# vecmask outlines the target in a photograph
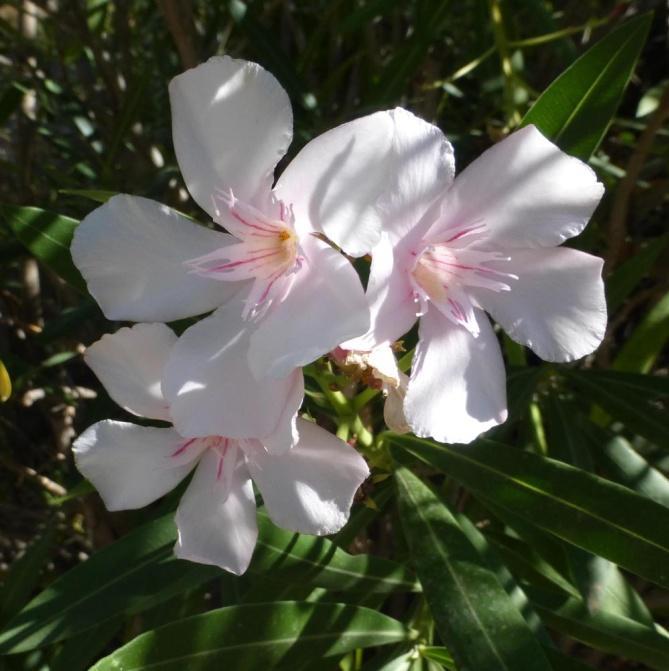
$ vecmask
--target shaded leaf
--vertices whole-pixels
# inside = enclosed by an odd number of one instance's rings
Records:
[[[395,472],[401,521],[422,586],[439,632],[460,667],[486,671],[499,671],[503,669],[550,670],[549,665],[529,627],[495,576],[462,531],[456,520],[440,499],[410,471],[402,467]]]
[[[482,440],[469,446],[438,445],[418,438],[390,435],[387,440],[456,479],[473,492],[560,538],[610,560],[625,568],[662,586],[669,587],[669,509],[622,486],[560,462],[494,442]]]
[[[60,577],[25,607],[0,634],[0,652],[20,652],[68,638],[119,615],[141,612],[220,575],[221,569],[176,559],[171,549],[177,537],[172,513],[135,530]],[[275,527],[263,512],[258,511],[259,538],[249,572],[267,574],[278,580],[299,580],[301,584],[338,590],[354,590],[383,593],[398,590],[416,590],[419,586],[405,568],[391,561],[366,555],[349,555],[327,539],[291,533]]]
[[[627,371],[643,373],[648,373],[669,339],[669,291],[650,311],[625,342],[613,363],[613,368],[620,371]]]
[[[652,628],[628,618],[604,611],[591,611],[583,601],[579,599],[549,594],[529,589],[532,601],[546,623],[557,630],[598,649],[642,662],[659,671],[667,671],[669,667],[669,637]]]
[[[50,525],[26,550],[22,556],[13,562],[8,573],[4,579],[4,583],[0,592],[0,624],[4,624],[23,607],[30,597],[37,585],[40,577],[42,568],[49,557],[54,544],[55,528]]]
[[[662,447],[667,447],[667,436],[669,436],[669,413],[661,410],[650,402],[651,394],[658,395],[656,390],[658,386],[667,387],[667,380],[639,375],[618,375],[613,370],[593,375],[585,372],[568,370],[567,373],[570,380],[587,398],[601,406],[613,419],[622,422],[626,427]]]

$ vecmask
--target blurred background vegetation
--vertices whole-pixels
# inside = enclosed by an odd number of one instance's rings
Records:
[[[517,126],[540,92],[592,44],[632,17],[653,9],[649,35],[619,110],[591,163],[606,186],[606,195],[591,224],[575,244],[605,258],[610,324],[606,342],[582,367],[666,376],[669,331],[668,222],[669,214],[668,10],[666,1],[546,0],[287,0],[211,2],[200,0],[21,0],[0,5],[0,383],[0,580],[23,555],[23,579],[13,593],[4,588],[0,625],[38,589],[156,513],[156,509],[110,516],[74,469],[69,448],[75,434],[98,419],[125,416],[110,401],[80,357],[83,347],[118,326],[106,322],[92,299],[53,271],[32,256],[12,225],[12,206],[35,206],[78,220],[114,191],[151,197],[203,219],[184,188],[174,159],[167,85],[171,77],[213,55],[225,53],[261,63],[279,79],[290,95],[295,111],[295,138],[289,156],[317,134],[337,124],[375,110],[402,105],[439,126],[454,144],[459,169]],[[636,458],[660,477],[668,471],[665,397],[606,380],[593,390],[590,382],[560,374],[507,342],[512,418],[497,436],[632,486]],[[582,645],[583,635],[555,624],[560,648],[603,669],[669,668],[625,661],[606,646]],[[406,552],[386,508],[345,547],[382,554]],[[159,620],[150,610],[108,630],[89,654],[92,659]],[[8,669],[85,668],[86,658],[48,667],[49,652],[1,659]],[[634,584],[658,622],[669,622],[668,595],[636,578]],[[382,416],[374,404],[362,419],[373,430]],[[455,487],[449,495],[461,511],[470,503]],[[195,597],[179,606],[183,615],[203,607]],[[373,508],[388,498],[369,488]],[[39,537],[39,544],[25,562],[25,548]],[[478,521],[490,514],[474,509]],[[246,590],[243,578],[234,589]]]

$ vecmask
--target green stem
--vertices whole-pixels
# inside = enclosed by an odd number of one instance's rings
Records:
[[[538,46],[544,44],[564,38],[574,34],[590,30],[609,23],[608,17],[591,21],[579,26],[570,27],[535,37],[518,40],[509,41],[508,46],[512,48],[522,48]]]
[[[514,87],[515,87],[513,66],[510,55],[510,43],[507,37],[504,25],[500,0],[490,0],[490,12],[492,25],[496,48],[499,54],[504,80],[504,90],[505,104],[510,122],[515,125],[520,121],[520,116],[515,107],[515,102]]]

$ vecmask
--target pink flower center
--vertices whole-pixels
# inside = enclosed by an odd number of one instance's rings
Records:
[[[510,259],[499,252],[477,248],[477,244],[486,241],[485,225],[480,224],[453,230],[446,240],[429,243],[424,240],[419,251],[412,252],[415,260],[409,273],[419,316],[426,313],[430,302],[451,321],[466,328],[475,336],[480,332],[474,310],[478,305],[469,289],[476,287],[498,292],[511,290],[506,280],[518,279],[516,275],[498,270],[489,266],[491,262],[506,261]]]
[[[278,210],[271,217],[251,205],[238,200],[231,191],[227,192],[220,191],[213,199],[216,213],[215,222],[228,230],[239,242],[218,249],[211,253],[187,262],[193,271],[204,276],[223,281],[235,281],[254,280],[247,297],[244,318],[262,316],[273,300],[281,297],[286,289],[285,280],[300,270],[304,259],[300,252],[299,240],[294,228],[294,219],[291,208],[286,207],[282,201],[272,203],[272,208]]]
[[[205,451],[210,450],[216,452],[218,456],[216,478],[223,481],[227,488],[237,462],[239,444],[238,440],[220,436],[208,436],[186,439],[171,455],[172,460],[179,464],[187,463],[200,457]]]

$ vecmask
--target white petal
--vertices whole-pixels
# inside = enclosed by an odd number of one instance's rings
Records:
[[[217,189],[232,190],[237,198],[252,203],[258,203],[257,198],[263,198],[271,189],[274,168],[289,146],[292,138],[292,112],[288,96],[274,77],[257,64],[224,56],[211,58],[205,63],[174,78],[169,86],[172,115],[173,141],[178,162],[188,189],[196,202],[213,217],[214,213],[212,198]]]
[[[372,261],[366,295],[370,311],[370,329],[363,336],[340,343],[342,348],[352,350],[371,350],[378,346],[394,342],[411,329],[416,320],[417,308],[413,298],[413,289],[410,283],[404,246],[401,242],[394,248],[388,235],[384,233],[372,254]]]
[[[298,427],[300,438],[296,446],[284,455],[272,455],[260,448],[247,450],[247,463],[251,476],[260,490],[270,518],[279,526],[294,531],[319,535],[335,533],[346,524],[355,492],[369,474],[369,470],[363,458],[351,447],[314,423],[299,418]]]
[[[239,290],[240,285],[223,283],[194,274],[184,263],[235,241],[231,236],[199,226],[166,206],[144,198],[118,194],[89,214],[75,230],[71,251],[74,262],[86,280],[90,292],[100,305],[106,317],[111,320],[150,321],[170,321],[204,313],[221,305]]]
[[[404,407],[406,417],[415,434],[421,437],[432,437],[441,442],[454,443],[468,443],[490,428],[505,421],[507,417],[505,371],[499,344],[487,318],[480,310],[476,310],[480,334],[475,338],[468,330],[451,322],[431,306],[420,322],[419,342],[414,359]]]
[[[394,242],[412,233],[437,197],[451,186],[455,171],[455,162],[453,148],[439,128],[399,107],[392,112],[395,129],[392,152],[388,158],[384,188],[377,207],[383,228]]]
[[[233,301],[185,331],[179,339],[166,366],[162,384],[163,392],[170,405],[175,428],[184,436],[201,436],[218,435],[233,438],[258,438],[273,434],[282,418],[286,419],[286,406],[294,401],[296,380],[303,373],[295,369],[285,378],[256,380],[249,367],[248,351],[250,334],[254,326],[243,320],[241,302]]]
[[[268,451],[274,454],[279,454],[284,453],[294,446],[298,440],[299,436],[297,428],[298,411],[304,398],[304,377],[300,370],[299,374],[294,374],[294,380],[292,389],[284,408],[284,410],[278,422],[276,430],[271,434],[263,438],[263,444]]]
[[[379,112],[336,127],[309,142],[286,169],[277,182],[276,191],[281,199],[293,205],[298,227],[320,230],[350,255],[359,256],[369,252],[378,242],[382,229],[394,231],[398,234],[418,221],[430,203],[451,181],[454,169],[452,149],[439,129],[421,120],[405,110],[398,108],[391,111]]]
[[[369,312],[363,289],[356,271],[344,256],[320,240],[308,235],[300,243],[306,258],[284,299],[272,306],[252,336],[249,354],[251,368],[259,378],[264,376],[279,377],[287,374],[296,367],[304,365],[333,349],[341,342],[364,333],[369,325]]]
[[[279,198],[293,207],[297,229],[303,233],[312,230],[322,231],[346,252],[355,256],[363,255],[377,243],[382,224],[374,206],[380,194],[385,173],[383,169],[392,145],[393,124],[390,112],[377,112],[334,128],[311,140],[288,165],[278,180],[275,190]]]
[[[602,196],[604,191],[593,170],[583,162],[564,153],[548,140],[532,125],[517,131],[486,151],[459,175],[444,200],[442,217],[433,231],[468,224],[485,224],[490,242],[506,247],[550,247],[578,234],[583,230]]]
[[[479,302],[507,332],[516,341],[531,348],[538,356],[547,361],[571,361],[587,355],[596,349],[602,340],[606,329],[607,313],[602,276],[602,259],[573,249],[560,247],[552,249],[511,250],[511,262],[498,264],[499,268],[518,275],[518,280],[509,281],[511,291],[497,293],[479,288],[474,292]]]
[[[204,455],[177,509],[176,520],[178,531],[178,539],[174,550],[177,557],[200,563],[215,565],[238,575],[243,574],[248,567],[257,539],[256,507],[252,484],[242,458],[238,460],[233,472],[226,484],[219,470],[220,457],[215,450],[208,450]]]
[[[84,357],[87,363],[100,380],[112,399],[127,411],[139,416],[170,421],[169,407],[163,396],[161,389],[161,380],[164,366],[178,338],[165,324],[137,324],[131,328],[125,327],[112,334],[107,334],[87,348]]]
[[[105,420],[92,425],[76,439],[73,445],[73,451],[76,464],[81,473],[95,486],[108,509],[112,511],[140,508],[154,501],[173,489],[189,473],[198,454],[197,449],[189,452],[187,460],[179,455],[173,456],[184,443],[184,439],[171,428],[144,427],[124,422]]]

